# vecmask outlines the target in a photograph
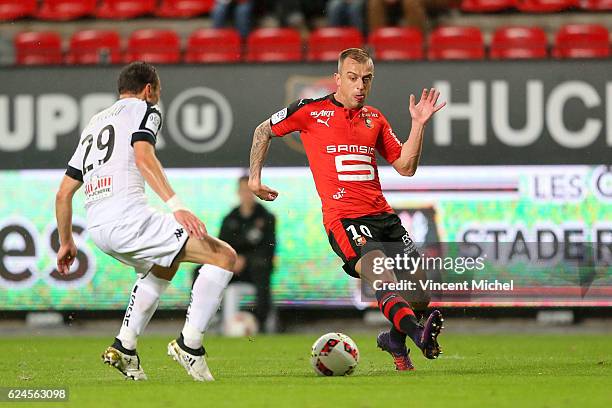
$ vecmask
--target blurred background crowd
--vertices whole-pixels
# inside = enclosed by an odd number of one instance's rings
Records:
[[[370,46],[377,60],[460,59],[506,58],[515,59],[538,58],[607,58],[610,54],[609,31],[612,27],[612,0],[148,0],[0,0],[0,64],[36,65],[122,63],[140,59],[155,63],[178,63],[312,61],[330,61],[336,59],[338,50],[352,46]],[[331,52],[317,52],[316,47],[326,48]]]
[[[231,18],[243,37],[247,35],[250,29],[261,20],[270,25],[275,25],[300,29],[313,29],[320,25],[327,25],[336,27],[349,26],[357,28],[362,34],[367,35],[368,31],[391,25],[404,25],[426,30],[435,24],[435,18],[437,14],[448,11],[450,5],[459,5],[458,0],[283,0],[216,0],[211,14],[214,26],[218,28],[225,26]]]

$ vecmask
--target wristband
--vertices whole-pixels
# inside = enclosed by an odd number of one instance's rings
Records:
[[[176,194],[173,196],[165,202],[168,207],[171,211],[171,212],[175,212],[181,210],[187,210],[187,208],[177,195]]]

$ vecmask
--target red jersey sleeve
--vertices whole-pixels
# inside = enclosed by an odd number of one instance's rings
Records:
[[[271,129],[275,135],[281,137],[292,132],[304,130],[306,121],[305,119],[306,111],[304,108],[308,101],[303,99],[294,102],[285,108],[277,112],[271,116],[270,121]]]
[[[387,119],[381,114],[382,127],[377,139],[376,148],[380,154],[387,162],[391,164],[401,156],[402,144],[396,136]]]

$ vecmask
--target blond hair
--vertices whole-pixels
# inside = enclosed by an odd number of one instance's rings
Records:
[[[373,61],[370,55],[366,50],[359,48],[349,48],[344,50],[339,54],[338,63],[338,73],[340,73],[343,62],[348,58],[350,58],[360,63],[364,64],[368,63],[373,65]]]

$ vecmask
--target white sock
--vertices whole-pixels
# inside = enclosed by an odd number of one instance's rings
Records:
[[[213,265],[203,265],[200,269],[192,288],[190,305],[187,311],[186,321],[182,333],[185,345],[190,348],[199,349],[202,345],[202,337],[208,326],[210,321],[217,311],[220,305],[223,293],[234,273]]]
[[[171,282],[156,277],[150,272],[143,278],[137,280],[132,290],[130,299],[120,331],[117,337],[125,348],[132,350],[136,350],[137,338],[144,330],[154,313],[158,305],[160,296],[166,289]]]

